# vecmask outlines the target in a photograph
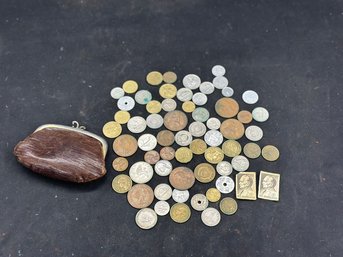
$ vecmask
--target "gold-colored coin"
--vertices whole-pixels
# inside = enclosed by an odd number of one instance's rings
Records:
[[[112,187],[115,192],[120,193],[126,193],[130,190],[132,186],[132,182],[131,178],[127,175],[123,174],[120,174],[113,179],[112,183]]]
[[[187,163],[191,161],[193,157],[193,153],[192,152],[189,148],[185,147],[181,147],[176,150],[175,155],[176,160],[180,162],[181,163]]]
[[[207,150],[207,145],[205,141],[201,139],[196,139],[192,141],[190,145],[190,148],[194,155],[195,154],[200,155],[205,153],[206,148]]]
[[[220,206],[219,204],[220,209],[224,214],[228,215],[232,215],[237,212],[238,206],[236,200],[230,197],[224,197],[220,202]]]
[[[229,157],[233,157],[238,156],[241,152],[242,148],[240,144],[240,143],[235,140],[227,140],[223,143],[222,148],[222,149],[225,155]]]
[[[177,78],[177,76],[174,72],[170,71],[168,71],[163,74],[163,79],[165,83],[172,83],[176,82]]]
[[[209,163],[213,164],[217,164],[224,159],[224,154],[222,150],[218,147],[210,147],[205,150],[205,155],[204,153],[205,158]]]
[[[258,158],[261,154],[261,148],[255,143],[248,143],[243,147],[243,151],[245,155],[249,158],[254,159]]]
[[[161,84],[163,80],[163,77],[161,73],[157,71],[153,71],[149,73],[148,73],[146,77],[146,82],[147,80],[148,84],[156,86],[157,85]]]
[[[138,90],[138,86],[137,82],[132,80],[129,80],[124,82],[122,87],[124,91],[124,92],[129,93],[129,94],[134,93]]]
[[[208,200],[208,201],[212,202],[216,202],[220,200],[221,196],[221,194],[219,190],[215,188],[209,188],[206,193],[206,197]]]
[[[150,113],[152,114],[161,112],[162,106],[160,102],[156,100],[151,100],[153,101],[148,102],[146,106],[146,110]]]
[[[189,113],[193,112],[195,110],[196,106],[194,103],[195,102],[189,101],[185,101],[184,103],[183,101],[182,107],[183,111]]]
[[[120,124],[119,123],[114,121],[109,121],[111,122],[108,122],[104,125],[102,130],[104,135],[109,138],[114,138],[118,137],[121,133],[122,132],[122,128]]]
[[[170,215],[172,220],[178,223],[184,223],[189,219],[191,215],[191,211],[189,207],[184,203],[176,203],[171,207],[170,211]]]
[[[120,110],[116,112],[114,116],[114,120],[120,124],[126,124],[130,118],[131,116],[129,112],[127,111]]]
[[[173,98],[175,97],[177,92],[177,88],[172,84],[166,84],[162,85],[159,89],[159,93],[161,96],[162,97],[167,99],[168,98]]]
[[[262,148],[262,155],[265,160],[270,161],[275,161],[279,158],[280,154],[279,150],[274,146],[272,145],[267,145]]]
[[[128,160],[126,158],[120,157],[118,157],[113,160],[112,165],[113,169],[119,172],[125,171],[128,167]]]
[[[201,163],[196,166],[194,171],[194,175],[197,180],[202,183],[207,183],[211,182],[215,178],[216,172],[213,166],[208,163]]]

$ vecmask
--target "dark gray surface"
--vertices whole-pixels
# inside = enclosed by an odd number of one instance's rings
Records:
[[[342,198],[342,74],[343,1],[190,1],[128,1],[90,0],[28,1],[0,0],[0,146],[1,150],[0,173],[0,256],[196,256],[342,256],[343,249]],[[277,203],[260,200],[253,202],[239,202],[239,211],[233,217],[223,216],[220,225],[214,228],[205,227],[200,220],[200,215],[194,211],[191,220],[183,225],[174,224],[169,217],[162,217],[152,231],[141,231],[134,223],[135,210],[129,206],[125,196],[113,193],[110,185],[115,173],[109,169],[114,155],[111,151],[107,158],[108,175],[100,181],[86,185],[76,185],[54,181],[35,175],[18,164],[12,154],[13,146],[43,123],[70,124],[72,120],[78,120],[91,131],[101,134],[102,125],[112,118],[115,108],[109,96],[110,89],[128,79],[136,79],[144,88],[144,77],[149,70],[175,70],[180,77],[191,72],[199,74],[203,79],[211,79],[210,69],[216,63],[226,67],[237,97],[246,89],[252,88],[260,94],[261,99],[259,103],[270,110],[271,118],[263,127],[266,136],[260,144],[273,143],[279,147],[282,157],[276,164],[259,160],[252,163],[251,171],[264,170],[281,172],[281,201]]]

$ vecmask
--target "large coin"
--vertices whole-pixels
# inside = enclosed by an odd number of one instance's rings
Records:
[[[178,223],[184,223],[189,219],[191,215],[191,211],[189,207],[186,204],[182,203],[176,203],[171,207],[170,214],[172,220]]]
[[[255,159],[259,157],[261,154],[261,148],[255,143],[248,143],[244,146],[243,150],[244,154],[249,158],[251,159]]]
[[[145,105],[152,100],[152,94],[147,90],[138,90],[140,91],[136,92],[135,96],[135,100],[138,104]]]
[[[137,116],[133,116],[135,117],[131,117],[128,122],[127,125],[128,130],[133,133],[139,133],[143,132],[146,128],[146,121],[143,117]]]
[[[218,146],[222,144],[223,140],[223,136],[219,131],[215,130],[210,130],[208,131],[207,131],[204,137],[206,143],[210,146]]]
[[[254,104],[258,101],[259,97],[257,93],[254,91],[252,90],[248,90],[246,91],[242,94],[242,98],[245,103],[250,104]]]
[[[161,160],[157,162],[154,167],[156,173],[161,176],[167,176],[171,173],[172,169],[172,163],[167,160]]]
[[[159,92],[160,96],[167,99],[170,99],[175,97],[177,92],[177,88],[172,84],[165,84],[160,87]]]
[[[222,146],[222,149],[225,155],[229,157],[233,157],[238,155],[240,154],[242,149],[240,143],[238,141],[234,140],[228,140],[224,142]]]
[[[194,209],[198,211],[202,211],[206,209],[207,208],[209,203],[208,200],[204,194],[195,194],[191,199],[191,205],[193,208]]]
[[[204,224],[211,227],[218,225],[221,219],[221,215],[220,215],[219,211],[214,208],[210,207],[206,208],[201,214],[201,219]]]
[[[187,163],[191,161],[193,157],[193,154],[190,148],[185,147],[181,147],[176,150],[175,155],[176,160],[181,163]]]
[[[133,136],[126,134],[125,134],[116,138],[113,143],[113,149],[115,153],[119,156],[126,157],[133,155],[136,152],[138,148],[137,141]]]
[[[132,181],[130,177],[124,174],[120,174],[113,179],[112,184],[112,188],[115,192],[120,193],[126,193],[131,189],[132,185]]]
[[[244,134],[244,127],[242,123],[235,119],[227,119],[221,124],[220,131],[225,138],[230,139],[234,139],[236,140],[241,138]]]
[[[262,148],[262,155],[265,160],[270,161],[275,161],[279,158],[280,154],[278,149],[275,146],[271,145],[267,145]]]
[[[130,167],[129,174],[132,180],[136,183],[145,183],[149,181],[150,181],[153,176],[153,169],[151,165],[143,161],[140,161],[135,163]]]
[[[173,169],[169,176],[169,180],[171,185],[175,188],[179,190],[186,190],[192,187],[195,181],[195,179],[193,171],[186,167],[178,167],[174,169]]]
[[[158,131],[157,138],[157,142],[162,146],[169,146],[173,144],[174,142],[174,136],[173,132],[172,132],[168,130],[163,130],[159,132]]]
[[[145,229],[149,229],[153,228],[156,224],[158,219],[155,211],[150,208],[145,208],[138,211],[135,218],[136,223],[140,228]]]
[[[183,83],[184,87],[188,88],[192,90],[196,89],[200,86],[201,82],[201,80],[198,75],[192,74],[187,74],[183,79]]]
[[[218,100],[215,105],[215,110],[219,116],[226,118],[231,118],[235,116],[238,112],[239,110],[239,106],[237,102],[234,99],[225,97]]]
[[[179,131],[183,129],[187,126],[188,120],[188,119],[185,113],[181,111],[176,110],[174,111],[168,112],[164,117],[164,124],[166,128],[172,131]]]
[[[137,82],[132,80],[127,80],[129,81],[125,81],[122,86],[123,90],[127,93],[130,94],[134,93],[138,90],[138,86]]]
[[[235,186],[234,180],[227,176],[220,176],[216,181],[216,188],[222,193],[227,194],[233,191]]]
[[[238,207],[236,200],[230,197],[225,197],[227,198],[223,198],[220,202],[220,209],[224,214],[228,215],[232,215],[237,211]]]
[[[194,175],[197,180],[202,183],[208,183],[212,181],[215,177],[216,172],[213,166],[207,163],[201,163],[196,166],[194,171]]]
[[[129,191],[127,196],[129,204],[133,207],[139,209],[148,207],[153,201],[154,197],[153,191],[150,186],[149,186],[145,184],[135,184]]]
[[[205,155],[204,153],[205,158],[209,163],[216,164],[223,160],[224,158],[224,154],[222,150],[218,147],[210,147],[205,150]]]
[[[163,80],[163,76],[160,72],[156,71],[151,71],[153,72],[148,73],[146,77],[146,81],[151,85],[156,85],[154,86],[161,84]]]
[[[121,127],[120,123],[113,121],[109,121],[111,122],[107,122],[103,127],[103,133],[106,137],[110,138],[114,138],[119,136],[120,135],[122,131],[122,127]]]
[[[207,148],[207,144],[201,139],[196,139],[192,141],[189,147],[193,154],[195,154],[199,155],[204,154]]]

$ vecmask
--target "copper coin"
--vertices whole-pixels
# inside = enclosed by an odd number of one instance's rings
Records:
[[[178,167],[174,169],[173,169],[169,176],[169,181],[172,186],[176,189],[181,190],[186,190],[192,187],[195,181],[195,177],[193,171],[190,169],[186,167]]]
[[[113,160],[112,165],[113,169],[120,172],[126,170],[128,167],[128,160],[125,158],[121,157],[118,157]]]
[[[179,131],[183,129],[187,126],[188,120],[188,119],[185,113],[181,111],[176,110],[174,111],[168,112],[164,117],[164,124],[166,128],[172,131]]]
[[[238,112],[239,110],[239,106],[237,102],[234,99],[225,97],[218,100],[215,105],[215,110],[219,116],[226,118],[230,118],[235,116]]]
[[[146,152],[144,156],[144,158],[145,162],[146,162],[153,165],[154,164],[155,164],[160,160],[160,156],[158,152],[154,150],[152,150],[147,152]]]
[[[157,142],[162,146],[169,146],[173,144],[174,142],[174,136],[173,132],[172,132],[168,130],[163,130],[159,132],[158,131],[157,138]]]
[[[225,138],[230,139],[236,139],[234,140],[241,138],[244,134],[245,129],[244,128],[243,124],[239,121],[235,119],[228,119],[223,122],[222,123],[220,127],[220,131],[223,135]]]
[[[113,149],[115,153],[119,156],[126,157],[133,155],[137,150],[138,146],[137,141],[133,136],[126,134],[125,134],[116,138],[113,143]]]
[[[174,159],[175,155],[175,150],[171,147],[164,147],[160,149],[160,157],[164,160],[169,160],[167,161]]]
[[[145,184],[135,184],[129,191],[127,197],[129,204],[133,207],[139,209],[148,207],[153,201],[154,197],[153,191],[151,187]]]
[[[242,123],[245,124],[247,124],[251,122],[253,118],[251,112],[244,110],[240,111],[237,115],[237,119]]]

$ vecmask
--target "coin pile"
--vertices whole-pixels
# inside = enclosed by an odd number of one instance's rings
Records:
[[[117,110],[114,115],[114,120],[107,122],[103,127],[103,134],[107,137],[113,139],[113,149],[116,156],[112,164],[114,170],[122,174],[116,175],[112,182],[112,189],[118,193],[127,193],[128,204],[139,210],[136,215],[136,224],[143,229],[149,229],[155,226],[159,216],[170,215],[171,219],[177,223],[185,223],[191,216],[191,209],[201,212],[201,221],[208,226],[216,226],[221,221],[221,214],[232,215],[238,210],[237,200],[256,200],[257,198],[274,201],[279,201],[280,174],[272,172],[260,171],[258,193],[256,183],[256,172],[251,171],[250,161],[261,156],[267,161],[276,161],[279,157],[279,151],[274,145],[266,145],[261,148],[257,142],[263,138],[263,131],[259,125],[269,119],[268,109],[259,106],[242,111],[238,102],[232,98],[234,91],[229,85],[225,68],[219,64],[212,68],[213,81],[201,81],[200,77],[194,74],[184,76],[181,87],[177,87],[177,75],[170,71],[163,73],[153,71],[146,75],[146,82],[151,86],[151,90],[139,89],[138,82],[131,80],[125,81],[121,87],[112,88],[110,95],[116,100]],[[248,106],[256,104],[260,98],[254,90],[247,90],[242,95],[243,102]],[[206,106],[209,96],[217,90],[221,90],[221,95],[215,103],[215,113],[210,113]],[[190,196],[190,187],[199,182],[208,185],[207,190]],[[165,178],[165,182],[159,184],[153,188],[148,184],[154,176]],[[136,115],[135,108],[136,104],[145,106],[147,112],[144,117]],[[196,161],[191,161],[202,154],[207,161],[192,167]],[[132,163],[129,158],[134,155],[143,156],[142,160]],[[239,141],[244,136],[250,141],[242,147]],[[236,172],[235,179],[231,178],[233,170]],[[153,93],[158,91],[159,95],[153,97]],[[235,196],[229,194],[235,190]],[[147,129],[152,133],[144,133]]]

